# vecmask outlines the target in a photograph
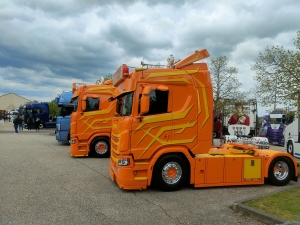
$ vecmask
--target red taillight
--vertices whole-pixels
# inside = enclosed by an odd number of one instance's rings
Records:
[[[128,67],[124,67],[123,70],[123,75],[124,75],[128,76],[129,74],[129,68]]]

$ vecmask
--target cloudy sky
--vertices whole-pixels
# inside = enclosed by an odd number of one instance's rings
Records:
[[[60,93],[65,90],[70,90],[73,82],[95,83],[100,77],[109,74],[113,74],[122,63],[132,66],[138,67],[143,59],[145,63],[166,64],[166,60],[171,53],[177,59],[182,59],[196,50],[206,48],[212,57],[227,56],[231,65],[239,69],[238,77],[243,84],[242,89],[247,91],[256,84],[252,78],[256,73],[250,69],[257,59],[259,52],[263,52],[266,47],[277,45],[294,50],[294,41],[297,32],[300,28],[300,0],[277,1],[273,0],[225,0],[212,0],[208,1],[200,0],[149,0],[142,1],[132,0],[0,0],[0,95],[14,93],[31,100],[44,101],[51,101]],[[259,115],[265,114],[265,108],[259,107]]]

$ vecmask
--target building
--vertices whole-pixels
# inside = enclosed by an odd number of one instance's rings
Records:
[[[30,102],[30,100],[20,96],[14,93],[10,93],[8,94],[7,94],[0,96],[0,111],[9,110],[13,110],[21,105],[25,105],[26,103]]]

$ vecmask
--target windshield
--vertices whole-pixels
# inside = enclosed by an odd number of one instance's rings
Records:
[[[78,96],[74,98],[72,98],[71,103],[74,104],[73,112],[76,112],[77,111],[78,101]]]
[[[126,93],[124,96],[123,94],[118,98],[117,99],[117,112],[119,116],[127,116],[131,115],[132,108],[133,92],[129,92],[131,93]]]
[[[271,124],[281,124],[282,123],[282,119],[280,118],[271,118],[270,121]]]
[[[72,105],[59,105],[58,108],[59,112],[58,110],[58,116],[66,116],[71,115],[72,111],[73,113],[74,106]]]

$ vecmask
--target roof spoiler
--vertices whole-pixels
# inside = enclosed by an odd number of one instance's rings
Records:
[[[179,69],[183,67],[191,64],[195,62],[209,57],[210,55],[206,49],[201,49],[203,50],[196,50],[195,53],[189,56],[175,64],[175,69]]]

